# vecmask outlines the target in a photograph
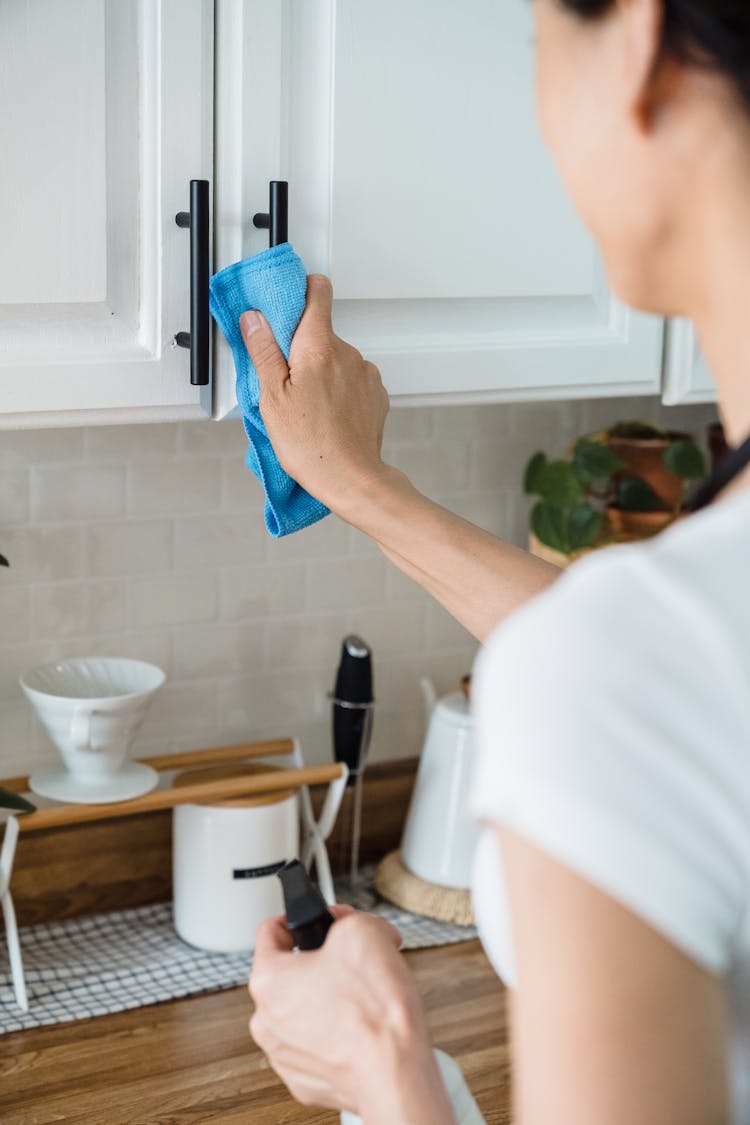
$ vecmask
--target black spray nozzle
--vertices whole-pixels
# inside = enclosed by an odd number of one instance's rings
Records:
[[[349,635],[343,641],[339,666],[337,672],[334,693],[334,701],[355,704],[373,704],[372,652],[368,644],[356,635]]]
[[[321,893],[309,877],[302,863],[295,859],[286,863],[278,872],[282,885],[287,925],[299,950],[314,950],[323,945],[326,936],[334,920]]]

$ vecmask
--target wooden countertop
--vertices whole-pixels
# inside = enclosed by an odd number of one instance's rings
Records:
[[[0,1120],[3,1125],[42,1125],[59,1121],[93,1125],[177,1125],[181,1122],[273,1125],[338,1125],[338,1115],[296,1105],[249,1037],[250,1000],[244,987],[78,1022],[0,1036]],[[406,954],[424,997],[434,1042],[458,1060],[488,1125],[510,1125],[509,1065],[504,992],[477,941]]]

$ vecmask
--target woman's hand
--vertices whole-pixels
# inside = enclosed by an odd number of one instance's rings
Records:
[[[287,364],[263,315],[250,310],[239,319],[243,339],[258,374],[261,388],[260,409],[271,443],[283,467],[294,480],[335,511],[341,511],[383,468],[380,452],[389,399],[376,367],[334,334],[332,326],[332,288],[329,279],[321,275],[309,275],[306,307],[292,342]]]
[[[440,1125],[453,1119],[430,1047],[421,1001],[412,976],[398,950],[402,941],[397,931],[382,919],[335,906],[336,919],[320,951],[293,953],[293,940],[282,918],[267,920],[258,930],[249,990],[256,1006],[249,1030],[295,1098],[301,1102],[363,1114],[369,1125],[402,1121]]]

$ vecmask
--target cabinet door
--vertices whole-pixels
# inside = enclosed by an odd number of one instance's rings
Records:
[[[670,321],[667,326],[667,343],[665,355],[664,389],[663,400],[666,405],[673,405],[683,403],[707,403],[716,401],[716,390],[710,371],[700,348],[695,331],[690,321],[681,318]]]
[[[217,250],[220,265],[263,248],[264,235],[252,229],[251,216],[266,206],[269,179],[290,180],[290,238],[310,269],[331,275],[336,293],[336,330],[377,363],[392,394],[411,401],[434,395],[445,401],[652,393],[660,389],[663,329],[661,320],[634,315],[611,297],[592,241],[571,209],[537,131],[533,100],[532,22],[527,3],[490,0],[281,0],[218,0]],[[220,415],[231,403],[231,369],[221,348],[215,412]]]
[[[175,333],[189,329],[189,232],[175,225],[175,212],[189,208],[189,179],[212,176],[213,0],[8,0],[0,4],[0,327],[0,426],[40,426],[200,415],[199,389],[190,387],[189,353],[173,344]]]

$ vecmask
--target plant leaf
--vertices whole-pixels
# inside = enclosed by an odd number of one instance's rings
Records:
[[[1,554],[0,555],[0,566],[9,567],[9,563],[7,559]]]
[[[585,439],[581,439],[576,445],[573,454],[572,465],[573,471],[578,480],[584,483],[590,483],[608,478],[617,470],[625,467],[625,463],[612,452],[605,444]]]
[[[706,463],[703,453],[694,442],[687,440],[677,440],[669,445],[663,454],[663,461],[667,468],[678,477],[686,479],[697,479],[706,475]]]
[[[542,472],[547,463],[546,455],[542,452],[538,452],[532,456],[526,466],[523,483],[524,492],[530,495],[535,494],[539,494],[541,485]]]
[[[532,530],[541,543],[558,551],[568,554],[569,550],[565,534],[565,522],[561,512],[545,501],[539,501],[532,510],[530,521]]]
[[[542,469],[539,492],[542,498],[558,509],[565,509],[570,508],[583,499],[583,488],[574,473],[571,464],[564,460],[548,462]]]
[[[618,481],[616,492],[616,503],[623,510],[629,511],[646,512],[657,510],[663,506],[662,500],[650,485],[640,477],[628,476]]]
[[[601,531],[603,519],[602,514],[589,503],[583,502],[574,507],[571,511],[568,518],[568,538],[572,552],[594,545]]]
[[[14,811],[27,812],[32,812],[36,811],[36,806],[18,794],[0,787],[0,809],[9,809]]]

